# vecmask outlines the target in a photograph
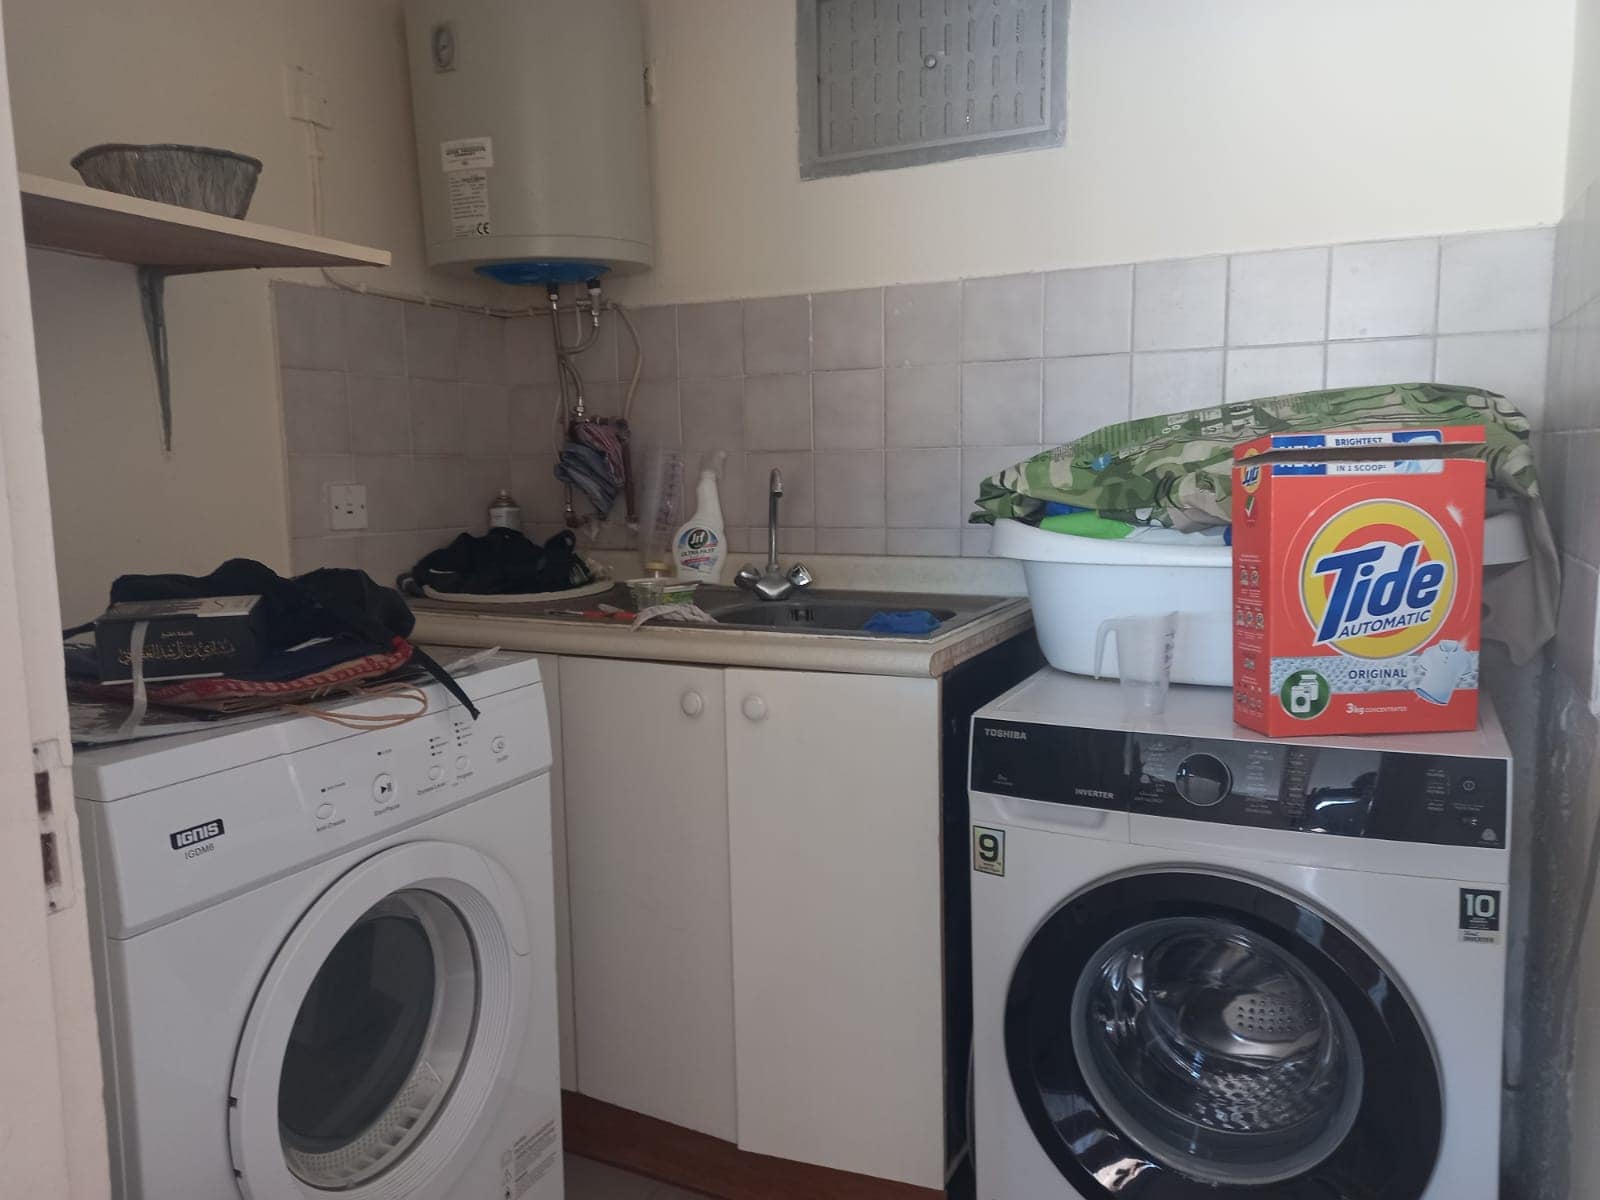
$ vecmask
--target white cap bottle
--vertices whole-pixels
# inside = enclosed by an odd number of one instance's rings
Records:
[[[678,579],[692,579],[713,584],[720,582],[727,555],[726,539],[715,468],[701,471],[696,493],[697,507],[690,519],[679,528],[674,538],[672,550]]]

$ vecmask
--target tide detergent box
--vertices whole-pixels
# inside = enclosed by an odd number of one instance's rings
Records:
[[[1476,728],[1486,463],[1470,455],[1484,440],[1481,426],[1268,435],[1236,446],[1233,467],[1234,710],[1237,723],[1271,736],[1424,732]]]

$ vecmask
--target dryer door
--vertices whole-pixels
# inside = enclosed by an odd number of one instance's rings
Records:
[[[255,998],[236,1057],[230,1095],[230,1144],[242,1191],[253,1200],[338,1195],[346,1200],[431,1200],[446,1195],[477,1143],[485,1114],[498,1106],[512,1075],[528,1017],[529,966],[525,910],[511,879],[499,865],[468,847],[421,841],[385,850],[354,867],[322,895],[295,927],[275,958]]]
[[[1049,916],[1025,947],[1009,987],[1004,1036],[1012,1084],[1033,1132],[1061,1173],[1084,1198],[1338,1200],[1411,1200],[1422,1195],[1438,1154],[1442,1115],[1439,1071],[1420,1020],[1396,982],[1372,955],[1320,913],[1256,882],[1225,875],[1169,871],[1119,877],[1071,899]]]

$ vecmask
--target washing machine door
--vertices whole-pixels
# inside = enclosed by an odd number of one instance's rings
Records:
[[[235,1060],[230,1097],[230,1144],[241,1191],[251,1200],[337,1195],[344,1200],[435,1200],[446,1195],[478,1144],[486,1115],[496,1110],[509,1085],[528,1018],[528,937],[524,907],[510,877],[497,863],[467,847],[439,842],[418,842],[385,850],[355,866],[317,899],[280,948],[258,991]]]
[[[1416,1200],[1432,1175],[1443,1121],[1439,1071],[1418,1014],[1381,963],[1321,913],[1259,883],[1226,875],[1168,871],[1120,877],[1073,898],[1050,915],[1023,950],[1008,991],[1004,1039],[1012,1083],[1029,1125],[1053,1163],[1081,1197],[1151,1200]]]

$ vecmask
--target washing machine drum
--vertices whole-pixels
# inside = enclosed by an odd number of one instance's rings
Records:
[[[1422,1195],[1438,1152],[1442,1115],[1439,1073],[1420,1021],[1383,967],[1357,942],[1318,913],[1254,882],[1222,875],[1166,872],[1118,878],[1070,900],[1046,919],[1020,958],[1008,992],[1005,1038],[1012,1083],[1033,1131],[1056,1166],[1083,1197],[1311,1200],[1406,1200]]]

